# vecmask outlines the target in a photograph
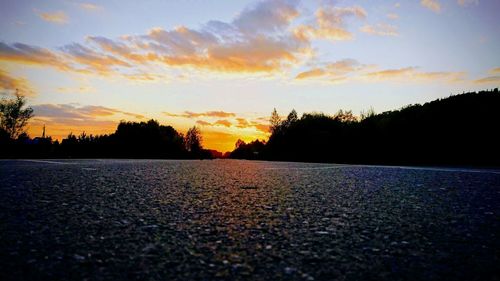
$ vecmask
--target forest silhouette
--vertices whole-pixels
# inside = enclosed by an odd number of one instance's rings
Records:
[[[498,89],[494,90],[466,93],[437,100],[423,104],[408,105],[400,109],[376,114],[372,109],[358,117],[354,116],[351,111],[340,111],[332,116],[321,113],[305,113],[299,118],[294,109],[286,118],[281,118],[274,109],[270,119],[270,136],[268,140],[256,140],[248,143],[238,140],[233,151],[224,156],[239,159],[286,161],[323,162],[400,165],[451,165],[500,166],[500,138],[498,132],[500,117],[499,113],[500,97]],[[0,128],[0,158],[140,158],[163,159],[209,159],[222,157],[222,153],[202,148],[202,136],[198,128],[193,127],[184,135],[176,131],[172,126],[160,125],[155,119],[144,122],[120,122],[113,134],[93,136],[82,133],[78,136],[71,134],[60,142],[44,136],[31,139],[26,133],[9,133],[8,129]]]
[[[467,165],[496,166],[500,165],[500,116],[499,112],[500,100],[498,89],[489,91],[473,92],[448,97],[423,104],[409,105],[397,110],[375,114],[372,109],[357,118],[349,111],[340,111],[332,117],[321,113],[306,113],[299,119],[294,109],[285,119],[281,120],[275,110],[271,118],[271,135],[268,141],[254,141],[247,144],[241,141],[237,142],[235,150],[230,154],[230,158],[290,161],[349,163],[399,165]]]
[[[77,136],[71,133],[60,142],[44,136],[31,139],[26,133],[21,134],[15,139],[10,138],[4,131],[0,130],[0,141],[1,145],[0,156],[4,158],[136,158],[159,159],[186,159],[213,158],[212,151],[203,149],[201,145],[201,132],[195,127],[189,129],[185,136],[178,132],[173,127],[161,125],[156,120],[150,120],[146,122],[131,122],[121,121],[114,133],[107,135],[88,135],[84,132]]]

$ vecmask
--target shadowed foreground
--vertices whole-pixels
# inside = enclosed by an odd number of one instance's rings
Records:
[[[174,280],[252,279],[257,280],[377,280],[498,280],[499,246],[500,171],[410,168],[223,160],[203,161],[123,160],[52,160],[45,162],[21,161],[0,161],[0,280],[108,280],[129,279]]]

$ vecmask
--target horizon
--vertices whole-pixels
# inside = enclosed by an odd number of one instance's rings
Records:
[[[497,53],[500,41],[499,20],[495,14],[500,8],[500,2],[475,0],[371,1],[290,1],[283,0],[214,2],[200,10],[200,1],[150,1],[140,4],[119,1],[84,2],[56,0],[47,2],[23,1],[2,4],[0,23],[4,32],[0,38],[0,89],[3,97],[18,89],[27,96],[35,114],[27,132],[33,137],[40,135],[45,124],[48,135],[60,140],[70,133],[107,134],[114,132],[120,120],[141,122],[154,119],[183,133],[195,125],[201,129],[205,148],[224,152],[233,150],[236,140],[268,139],[268,119],[274,107],[283,117],[294,108],[298,113],[321,112],[331,115],[341,109],[352,110],[355,115],[372,107],[378,113],[462,93],[494,88],[500,86],[500,57]]]

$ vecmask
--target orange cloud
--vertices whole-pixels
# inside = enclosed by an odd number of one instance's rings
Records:
[[[360,32],[361,31],[368,34],[382,36],[396,36],[398,35],[398,31],[396,26],[391,25],[382,23],[378,23],[380,24],[372,25],[366,25],[360,28]]]
[[[310,42],[299,37],[289,29],[292,20],[298,16],[297,3],[293,1],[262,1],[244,10],[231,22],[210,21],[199,29],[193,29],[183,26],[179,26],[170,30],[154,28],[144,35],[123,36],[116,40],[98,36],[86,37],[86,44],[72,43],[64,46],[55,51],[24,45],[17,43],[11,46],[6,44],[0,46],[1,59],[24,64],[35,64],[54,67],[64,71],[75,71],[88,74],[110,75],[123,74],[135,69],[136,75],[129,78],[141,77],[152,81],[141,68],[150,64],[161,65],[168,68],[175,67],[185,67],[211,71],[230,73],[239,73],[280,72],[299,62],[302,57],[311,55]],[[94,4],[83,3],[79,6],[90,9],[96,8]],[[335,13],[342,14],[349,13],[340,8]],[[31,50],[17,50],[28,46]],[[42,51],[46,55],[36,56]]]
[[[258,130],[262,132],[267,134],[268,132],[269,134],[269,125],[255,122],[253,122],[252,125],[254,127]]]
[[[232,123],[230,121],[223,119],[219,120],[218,120],[214,123],[212,124],[216,125],[220,125],[223,126],[228,127],[232,126]]]
[[[201,120],[198,120],[197,119],[196,124],[198,124],[202,126],[211,126],[212,124],[212,123],[205,121]]]
[[[80,3],[77,5],[83,9],[91,11],[101,10],[102,8],[101,6],[91,3]]]
[[[197,120],[196,123],[197,124],[204,126],[218,126],[231,127],[232,125],[232,124],[229,120],[223,119],[219,120],[215,121],[217,122],[212,123],[202,120]]]
[[[330,63],[329,63],[320,68],[315,68],[311,70],[303,72],[298,74],[295,79],[302,80],[306,79],[321,78],[327,78],[331,82],[340,82],[348,79],[348,75],[354,74],[368,68],[369,66],[361,64],[355,60],[351,59],[345,59]]]
[[[239,73],[273,72],[278,71],[295,63],[299,60],[298,56],[306,52],[293,38],[282,38],[278,39],[260,35],[258,36],[249,38],[245,41],[241,42],[230,42],[213,45],[190,54],[170,54],[156,57],[160,62],[168,66],[186,66],[220,72]]]
[[[500,76],[488,76],[490,77],[486,77],[472,81],[476,84],[496,84],[500,85]]]
[[[81,86],[77,87],[58,87],[57,90],[58,92],[63,93],[89,93],[95,91],[95,90],[93,87],[89,86]]]
[[[397,69],[374,70],[378,66],[361,64],[355,60],[349,59],[345,59],[336,62],[327,64],[322,67],[312,69],[298,74],[295,79],[302,80],[320,78],[323,80],[336,83],[356,80],[372,82],[385,81],[440,81],[452,83],[465,81],[465,72],[428,72],[420,71],[415,67],[408,67]]]
[[[64,58],[54,52],[47,49],[20,43],[15,43],[10,45],[0,42],[0,61],[13,62],[30,65],[46,66],[50,66],[56,68],[60,70],[65,71],[71,70],[71,68]]]
[[[132,81],[141,82],[160,82],[158,81],[166,82],[169,80],[166,76],[162,74],[148,73],[138,73],[136,74],[125,74],[121,75],[122,77]]]
[[[316,17],[318,28],[314,30],[314,34],[317,38],[321,38],[333,40],[349,40],[353,37],[351,33],[345,29],[345,22],[346,18],[354,17],[357,18],[362,19],[366,18],[367,13],[362,7],[356,6],[351,7],[346,7],[342,8],[338,7],[324,7],[319,9],[316,13]]]
[[[67,15],[62,11],[56,11],[51,13],[47,12],[39,12],[38,10],[38,16],[45,21],[58,24],[64,24],[68,23],[69,19]]]
[[[314,24],[297,26],[293,31],[296,38],[300,41],[306,41],[310,38],[326,39],[336,41],[351,40],[353,37],[352,33],[346,29],[345,22],[347,18],[355,18],[362,19],[366,18],[367,13],[361,6],[341,7],[325,6],[318,9],[315,14],[316,21]]]
[[[0,69],[0,95],[7,93],[12,94],[18,90],[21,95],[27,96],[31,96],[35,95],[35,91],[27,80],[23,78],[19,77],[14,77],[5,71]]]
[[[422,6],[436,13],[439,13],[441,10],[441,4],[436,0],[421,0],[420,3]]]
[[[494,68],[489,71],[489,73],[494,74],[500,74],[500,67],[496,67],[498,68]]]
[[[236,127],[241,128],[245,128],[249,126],[249,122],[244,118],[236,118],[237,123]]]
[[[299,73],[299,74],[294,78],[299,80],[303,79],[306,79],[318,77],[321,77],[327,74],[327,72],[323,69],[319,68],[315,68],[313,69]]]
[[[79,107],[71,104],[40,104],[32,106],[35,116],[39,118],[48,119],[62,123],[70,124],[73,122],[77,123],[80,122],[91,122],[95,121],[97,117],[106,117],[123,115],[141,119],[145,117],[143,115],[124,111],[112,108],[101,106],[88,105]]]
[[[465,73],[461,72],[422,72],[418,71],[415,67],[407,67],[405,68],[384,70],[367,73],[363,77],[369,80],[374,81],[396,80],[405,81],[435,80],[439,80],[447,82],[458,82],[464,80]]]
[[[210,111],[197,113],[188,111],[183,111],[185,112],[181,114],[177,114],[166,112],[162,112],[167,116],[174,117],[189,118],[208,117],[220,117],[218,118],[232,117],[236,116],[236,114],[231,112],[217,111]]]

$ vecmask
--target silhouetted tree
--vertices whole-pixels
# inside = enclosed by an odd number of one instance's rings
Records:
[[[184,138],[185,146],[188,151],[194,154],[198,153],[202,150],[201,149],[202,138],[200,130],[195,126],[194,126],[188,130],[185,137]]]
[[[234,151],[230,153],[229,157],[231,158],[240,159],[261,159],[261,154],[265,147],[265,141],[256,140],[251,142],[247,144],[241,140],[237,140],[236,147]]]
[[[297,113],[294,108],[288,115],[286,119],[281,123],[281,127],[282,126],[286,128],[290,126],[294,123],[299,120],[298,117]]]
[[[370,107],[365,113],[364,109],[363,111],[361,111],[360,115],[360,119],[361,121],[368,118],[375,116],[376,114],[375,109],[374,111],[373,107]]]
[[[278,131],[278,130],[281,125],[281,118],[277,112],[276,108],[274,108],[271,115],[270,120],[270,131],[272,134]]]
[[[0,126],[4,133],[11,139],[16,139],[20,134],[24,132],[24,129],[29,119],[33,117],[33,109],[30,107],[24,108],[26,104],[26,99],[17,92],[15,98],[11,99],[2,99],[0,102]]]
[[[235,144],[235,149],[236,149],[241,146],[243,145],[247,145],[246,144],[243,140],[239,139],[238,139]]]
[[[358,120],[353,114],[351,110],[347,111],[343,111],[341,108],[334,116],[334,120],[335,119],[341,122],[357,122]]]

